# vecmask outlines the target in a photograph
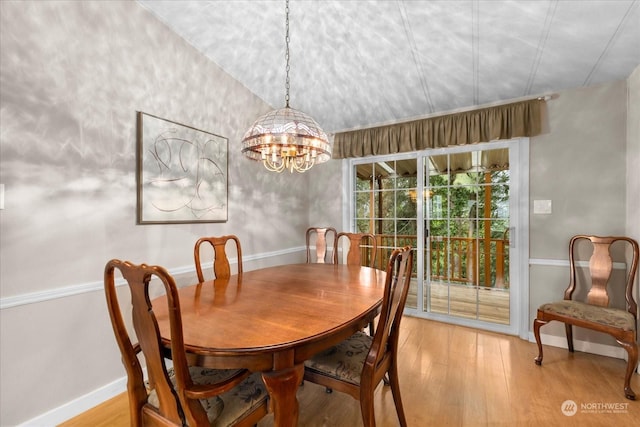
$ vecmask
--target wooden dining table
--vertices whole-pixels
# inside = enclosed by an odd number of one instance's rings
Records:
[[[270,407],[273,412],[275,426],[297,426],[299,407],[296,392],[303,379],[305,359],[343,340],[364,327],[380,312],[386,273],[375,268],[329,264],[290,264],[243,272],[226,279],[217,279],[181,288],[179,294],[185,344],[190,364],[219,369],[244,368],[261,373],[271,400]],[[165,297],[158,297],[153,303],[164,346],[170,348],[170,334]]]

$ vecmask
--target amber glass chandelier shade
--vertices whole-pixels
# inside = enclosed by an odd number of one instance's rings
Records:
[[[286,107],[269,112],[257,119],[244,136],[242,140],[242,153],[253,160],[261,161],[268,170],[279,172],[285,170],[301,172],[308,170],[314,165],[328,161],[331,157],[331,147],[326,134],[313,118],[301,111]]]

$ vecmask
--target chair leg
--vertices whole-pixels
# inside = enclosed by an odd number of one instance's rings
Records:
[[[543,358],[543,349],[540,337],[540,327],[546,324],[548,322],[537,319],[534,319],[534,334],[536,341],[538,349],[538,356],[534,360],[537,365],[541,365]]]
[[[361,413],[364,427],[375,427],[375,414],[373,402],[373,396],[367,394],[367,396],[363,398],[361,397],[360,401]]]
[[[388,375],[397,414],[401,427],[406,427],[407,423],[403,408],[397,371],[397,367],[394,363],[390,368]]]
[[[631,400],[635,400],[635,394],[630,385],[630,381],[633,373],[636,368],[638,360],[638,345],[634,342],[628,342],[617,340],[618,343],[627,351],[628,355],[627,367],[625,377],[624,389],[625,397]]]
[[[574,351],[573,341],[572,326],[571,324],[565,323],[565,327],[566,333],[567,338],[568,350],[573,353]]]

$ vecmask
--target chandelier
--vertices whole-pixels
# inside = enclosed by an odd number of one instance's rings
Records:
[[[261,161],[268,170],[280,173],[285,170],[296,171],[301,173],[311,169],[314,165],[328,161],[331,157],[331,147],[326,134],[314,119],[303,112],[289,107],[289,93],[290,85],[289,72],[290,68],[289,61],[289,0],[286,0],[286,31],[285,42],[286,46],[285,57],[286,61],[285,108],[273,110],[257,119],[245,134],[242,140],[242,153],[251,159]]]

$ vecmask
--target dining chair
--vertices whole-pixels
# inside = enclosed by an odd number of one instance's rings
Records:
[[[327,249],[333,246],[328,242],[335,241],[337,233],[336,229],[331,227],[309,227],[306,232],[306,252],[307,256],[306,263],[327,263]],[[315,247],[315,253],[312,255],[312,246]],[[329,260],[334,259],[331,256]],[[313,241],[315,237],[315,243]]]
[[[163,425],[170,426],[244,426],[255,425],[268,411],[268,394],[259,373],[251,373],[246,370],[218,370],[189,366],[183,339],[181,315],[177,287],[171,275],[161,266],[136,265],[118,260],[111,260],[105,265],[104,282],[108,309],[115,336],[122,355],[122,360],[128,376],[127,389],[129,404],[130,425],[134,427]],[[171,342],[169,351],[163,347],[157,320],[151,304],[150,288],[162,287],[167,297]],[[127,283],[131,298],[131,308],[133,329],[138,342],[133,344],[124,321],[116,289],[116,269]],[[143,358],[146,363],[146,382],[142,361],[138,358]],[[169,358],[173,367],[167,366]]]
[[[372,337],[360,331],[335,346],[315,355],[305,363],[304,380],[319,384],[333,390],[349,394],[360,402],[362,419],[365,427],[375,427],[374,402],[374,391],[383,378],[388,375],[398,418],[402,427],[407,425],[402,403],[398,376],[397,355],[400,324],[407,297],[412,272],[413,252],[410,246],[392,251],[386,270],[385,286],[379,323],[375,335]]]
[[[365,265],[371,267],[375,267],[376,256],[377,252],[377,243],[375,235],[368,233],[361,233],[339,232],[334,240],[333,253],[333,261],[336,265],[340,263],[340,253],[339,249],[346,244],[346,255],[343,259],[347,265]]]
[[[569,352],[574,352],[572,325],[609,334],[626,350],[628,357],[624,385],[624,397],[635,401],[635,394],[629,384],[638,361],[637,328],[637,305],[632,291],[638,267],[639,251],[638,243],[629,237],[603,237],[588,235],[578,235],[570,238],[569,249],[570,275],[569,284],[565,291],[563,300],[542,304],[538,309],[533,325],[534,333],[539,353],[535,360],[536,365],[542,365],[543,351],[540,335],[540,328],[552,320],[564,322]],[[622,241],[622,245],[618,244],[618,250],[627,249],[624,255],[631,254],[631,265],[623,272],[614,271],[614,263],[612,257],[612,244]],[[588,274],[578,274],[576,269],[579,265],[578,256],[584,257],[585,251],[589,255]],[[614,307],[611,295],[624,296],[626,301]],[[584,242],[591,241],[590,245]]]
[[[340,264],[341,257],[346,265],[355,265],[359,266],[364,265],[374,268],[376,259],[377,249],[377,243],[375,235],[368,233],[361,233],[339,232],[334,239],[333,252],[333,264]],[[370,335],[374,336],[374,319],[369,324]],[[340,256],[340,247],[345,247],[346,255]]]
[[[201,246],[204,244],[210,244],[213,249],[213,273],[214,277],[219,279],[231,277],[231,268],[226,248],[229,241],[234,242],[237,256],[237,270],[238,274],[243,273],[241,243],[237,236],[233,235],[227,235],[218,237],[203,237],[197,240],[194,247],[194,255],[196,271],[199,282],[204,282],[205,280],[201,262]]]

